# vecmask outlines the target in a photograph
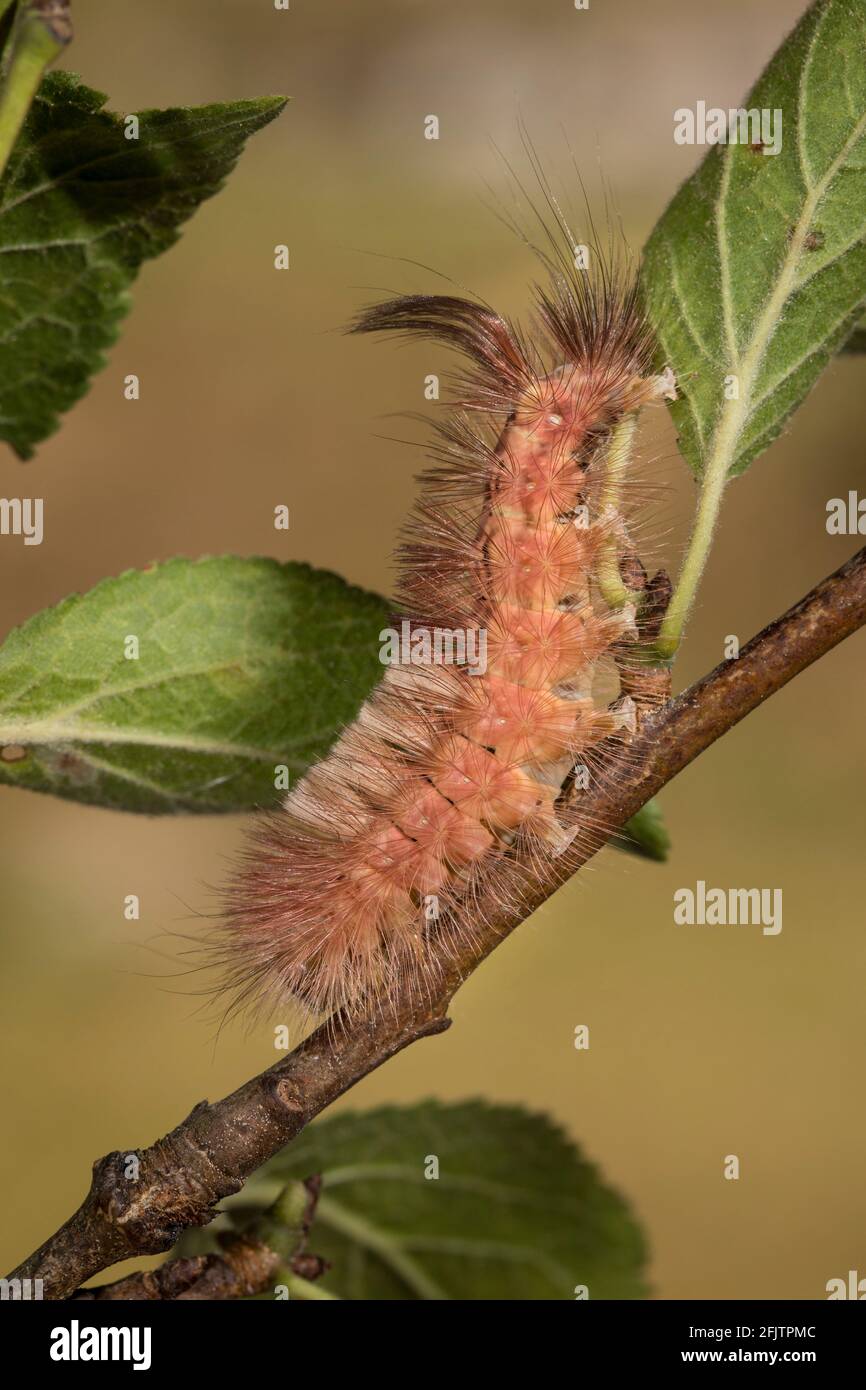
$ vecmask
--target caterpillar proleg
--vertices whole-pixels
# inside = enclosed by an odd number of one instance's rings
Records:
[[[631,699],[599,704],[593,690],[599,665],[635,633],[636,610],[626,581],[631,550],[622,494],[636,414],[644,403],[676,395],[672,373],[651,374],[652,340],[639,306],[635,280],[604,262],[591,274],[564,257],[546,262],[547,281],[535,291],[536,322],[531,334],[468,297],[412,295],[389,300],[362,312],[352,326],[355,333],[392,332],[435,339],[459,351],[463,360],[416,509],[399,548],[401,619],[419,653],[429,633],[460,633],[476,661],[401,660],[393,665],[327,756],[289,792],[282,810],[260,821],[230,891],[224,933],[231,985],[244,997],[292,998],[313,1015],[364,1008],[407,985],[420,990],[454,935],[473,932],[479,887],[505,861],[513,873],[531,873],[537,855],[561,854],[581,828],[579,812],[564,821],[558,806],[561,788],[603,740],[626,738],[635,721]]]

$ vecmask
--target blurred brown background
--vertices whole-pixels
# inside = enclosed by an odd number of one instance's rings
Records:
[[[286,14],[266,0],[74,0],[76,39],[67,62],[122,112],[285,91],[293,101],[281,120],[254,139],[228,187],[190,222],[179,246],[142,272],[122,338],[91,392],[27,468],[1,450],[0,494],[44,496],[47,534],[41,549],[3,541],[0,631],[106,575],[173,555],[232,552],[309,560],[376,590],[389,586],[389,549],[411,497],[418,452],[375,436],[413,433],[388,413],[423,408],[423,374],[446,365],[438,352],[341,338],[339,327],[377,289],[436,289],[430,265],[512,313],[524,309],[532,260],[485,206],[485,181],[507,198],[505,174],[491,142],[518,159],[521,114],[556,186],[579,205],[569,146],[597,210],[607,185],[636,249],[701,152],[673,144],[673,110],[687,104],[735,105],[800,11],[798,0],[734,0],[724,8],[619,0],[577,13],[569,0],[294,2]],[[652,1244],[652,1285],[659,1298],[823,1298],[827,1279],[866,1268],[862,811],[864,638],[858,637],[810,671],[693,766],[662,798],[675,848],[664,867],[608,852],[500,950],[459,995],[450,1034],[412,1049],[358,1087],[346,1105],[479,1095],[550,1111],[631,1200]],[[24,1256],[78,1204],[96,1155],[153,1141],[204,1096],[215,1098],[274,1060],[270,1028],[226,1028],[216,1043],[178,969],[173,932],[190,930],[239,842],[243,819],[139,820],[2,788],[3,899],[2,1265]],[[865,362],[837,361],[784,436],[728,494],[716,549],[676,678],[680,686],[721,659],[725,634],[746,639],[857,548],[824,532],[826,499],[864,485],[862,433]],[[785,929],[674,927],[671,895],[701,877],[712,885],[782,887]],[[652,474],[666,485],[655,523],[659,553],[672,561],[683,541],[695,491],[660,411],[645,433]],[[125,922],[121,902],[130,891],[142,896],[142,921]],[[291,532],[272,530],[275,503],[291,506]],[[289,243],[293,269],[273,271],[273,246]],[[141,375],[141,401],[123,401],[123,376]],[[741,1181],[723,1181],[723,1157],[740,1155]],[[573,1050],[576,1024],[591,1026],[590,1051]],[[423,118],[439,115],[441,140],[423,139]]]

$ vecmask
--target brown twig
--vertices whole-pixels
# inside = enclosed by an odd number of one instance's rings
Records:
[[[123,1279],[91,1289],[79,1289],[71,1296],[74,1301],[223,1301],[245,1298],[273,1289],[281,1269],[307,1282],[318,1280],[330,1265],[306,1248],[321,1189],[321,1174],[315,1174],[302,1183],[291,1182],[271,1209],[256,1218],[246,1230],[221,1232],[217,1238],[219,1252],[171,1259],[155,1270],[134,1272]]]
[[[101,1286],[97,1289],[79,1290],[72,1297],[77,1301],[199,1301],[232,1300],[254,1296],[272,1285],[280,1262],[279,1256],[265,1243],[236,1234],[225,1235],[220,1238],[220,1253],[179,1258],[166,1263],[156,1270],[137,1272],[119,1281]]]
[[[514,927],[540,905],[629,818],[702,752],[792,678],[866,623],[866,548],[745,646],[738,659],[723,663],[680,696],[658,708],[651,692],[626,764],[581,799],[581,815],[599,830],[583,837],[573,855],[550,861],[507,907],[496,901],[480,901],[477,937],[450,954],[427,997],[398,1000],[389,1011],[352,1021],[338,1016],[312,1033],[294,1052],[214,1105],[203,1102],[169,1135],[138,1154],[138,1179],[127,1178],[129,1154],[114,1152],[95,1163],[91,1189],[78,1211],[9,1277],[42,1279],[45,1298],[67,1298],[81,1283],[119,1260],[168,1250],[184,1229],[209,1223],[218,1202],[240,1189],[247,1177],[343,1092],[409,1044],[447,1029],[449,1001],[464,980]]]

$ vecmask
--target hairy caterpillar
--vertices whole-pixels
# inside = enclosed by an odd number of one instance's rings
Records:
[[[357,1010],[401,986],[420,989],[455,935],[474,931],[478,890],[499,874],[503,893],[513,874],[531,873],[537,855],[561,853],[581,828],[579,807],[563,816],[558,798],[576,764],[590,760],[595,747],[633,728],[634,706],[628,696],[606,706],[593,697],[598,665],[635,633],[635,608],[622,584],[631,554],[620,489],[636,412],[646,402],[675,394],[673,375],[651,376],[652,338],[639,307],[635,281],[602,259],[592,275],[562,249],[545,260],[548,282],[536,290],[537,325],[529,335],[479,302],[453,296],[407,296],[376,305],[357,318],[354,333],[389,331],[437,339],[462,353],[467,365],[454,379],[450,415],[438,428],[434,465],[422,475],[422,494],[399,551],[401,578],[399,608],[411,640],[447,629],[486,644],[486,665],[394,664],[328,755],[287,796],[283,809],[260,822],[230,891],[221,950],[238,997],[293,999],[314,1015]]]

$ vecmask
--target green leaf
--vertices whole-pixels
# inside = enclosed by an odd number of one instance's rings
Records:
[[[824,0],[812,7],[778,51],[743,106],[782,112],[781,152],[772,156],[741,142],[716,146],[677,194],[653,232],[645,250],[644,294],[660,346],[659,360],[670,364],[678,376],[682,399],[671,406],[684,455],[696,474],[740,474],[770,444],[830,359],[849,336],[866,299],[866,67],[866,0]],[[725,377],[737,377],[739,398],[725,399]]]
[[[670,837],[665,827],[661,811],[656,800],[652,798],[639,812],[626,823],[619,835],[612,842],[615,847],[658,862],[666,862],[671,844]]]
[[[410,1108],[388,1107],[361,1114],[345,1113],[309,1127],[249,1183],[235,1206],[268,1205],[288,1179],[323,1173],[324,1183],[310,1238],[310,1248],[333,1263],[322,1283],[330,1292],[352,1300],[473,1299],[507,1300],[574,1299],[576,1286],[587,1285],[590,1299],[644,1297],[644,1239],[627,1207],[548,1118],[513,1107],[489,1106],[479,1101],[445,1105],[430,1101]],[[438,1179],[424,1176],[438,1160]]]
[[[0,645],[0,781],[85,802],[146,813],[232,811],[275,802],[275,767],[285,764],[293,780],[315,759],[322,756],[381,674],[378,634],[389,617],[384,601],[326,572],[271,560],[224,557],[193,561],[178,559],[102,582],[84,596],[74,596],[32,618]],[[126,657],[128,637],[138,638],[138,659]]]
[[[128,289],[143,261],[164,252],[178,239],[180,225],[222,186],[250,136],[276,117],[286,104],[283,97],[139,113],[139,139],[126,139],[124,117],[102,109],[106,98],[66,72],[54,72],[44,78],[0,187],[0,434],[23,459],[58,425],[58,417],[85,393],[91,376],[101,367],[129,305]]]

